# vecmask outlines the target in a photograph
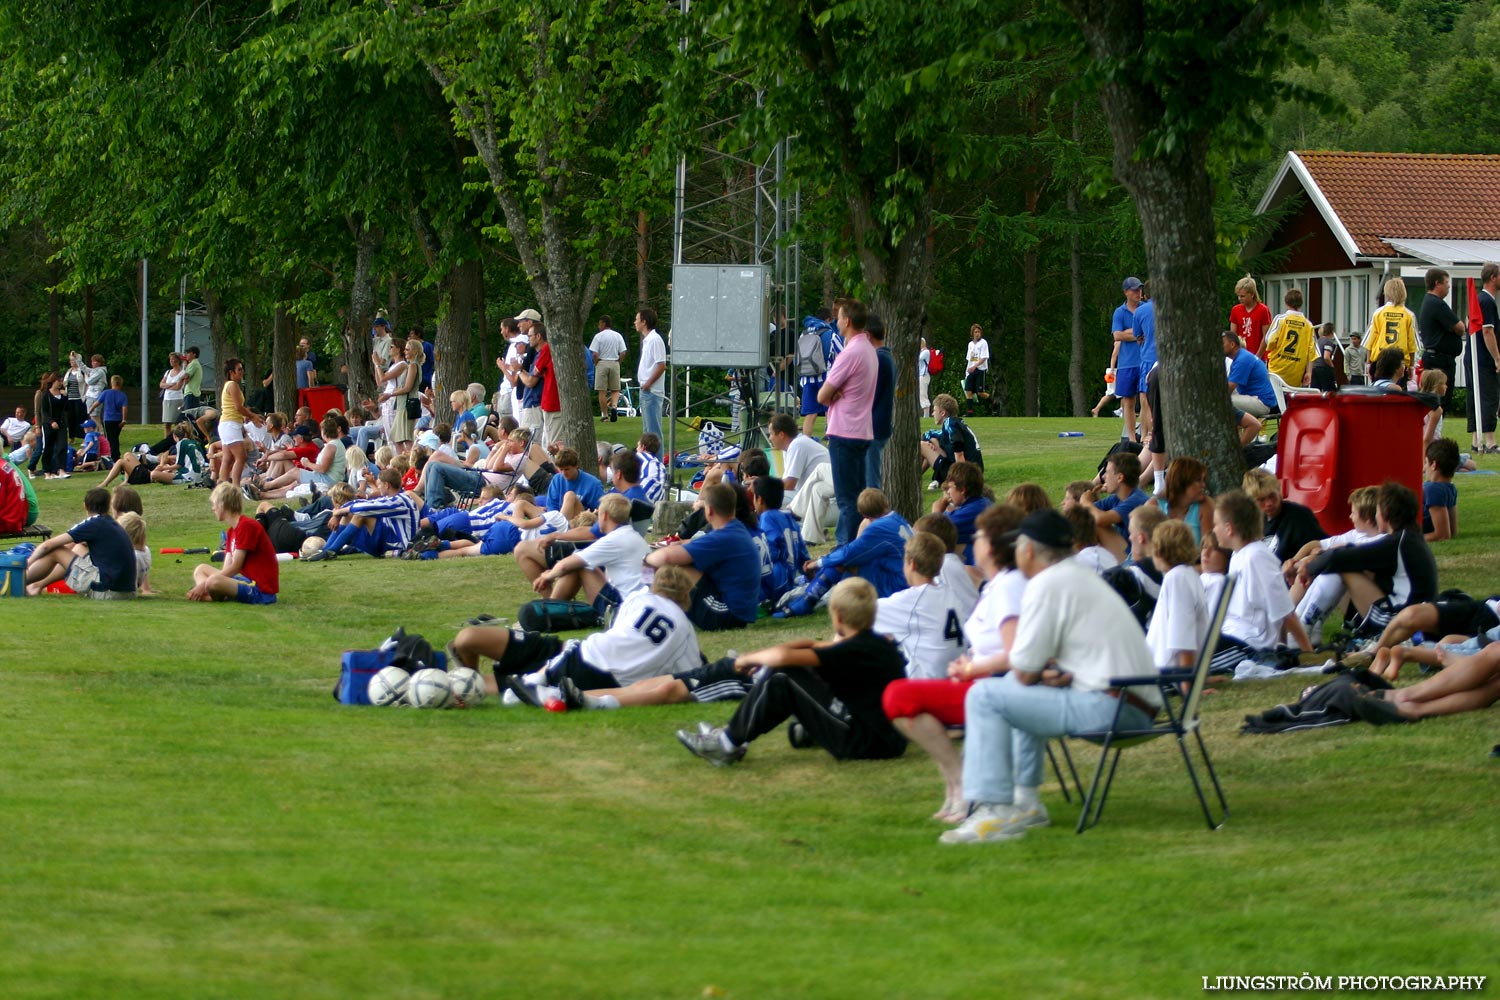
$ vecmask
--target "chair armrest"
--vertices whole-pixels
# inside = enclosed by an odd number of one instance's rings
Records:
[[[1119,688],[1141,686],[1158,686],[1165,682],[1170,682],[1176,679],[1180,671],[1171,671],[1148,675],[1120,677],[1111,677],[1109,683],[1112,688]],[[1190,678],[1193,672],[1188,671],[1185,678]]]

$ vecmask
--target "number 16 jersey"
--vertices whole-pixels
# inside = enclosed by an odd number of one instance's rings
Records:
[[[616,612],[612,626],[608,630],[590,635],[582,641],[581,654],[586,663],[600,670],[614,674],[622,686],[644,679],[698,668],[702,662],[695,630],[682,609],[672,600],[643,589],[628,595]]]

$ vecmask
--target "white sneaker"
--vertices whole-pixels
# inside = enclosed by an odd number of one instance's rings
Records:
[[[1011,805],[979,805],[961,825],[940,835],[940,843],[951,844],[985,843],[1012,840],[1023,836],[1029,825],[1026,820],[1027,815]]]
[[[1029,808],[1017,808],[1023,824],[1026,829],[1050,826],[1050,817],[1044,805],[1039,802]]]

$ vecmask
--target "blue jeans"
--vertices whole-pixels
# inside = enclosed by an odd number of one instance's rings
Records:
[[[881,468],[883,452],[889,440],[888,438],[876,438],[871,441],[865,456],[865,488],[882,488],[882,473]]]
[[[963,793],[969,801],[996,804],[1013,804],[1015,784],[1036,787],[1042,783],[1045,742],[1050,738],[1078,732],[1103,731],[1112,725],[1117,708],[1121,708],[1120,724],[1126,728],[1143,728],[1150,724],[1144,713],[1129,703],[1121,707],[1116,699],[1103,692],[1020,684],[1012,673],[979,681],[970,688],[965,699],[965,742],[963,756]]]
[[[486,483],[484,476],[474,469],[442,463],[429,462],[425,471],[425,481],[424,498],[428,506],[437,509],[448,505],[448,490],[451,488],[463,493],[478,493]]]
[[[367,424],[351,428],[351,434],[356,446],[366,453],[366,458],[373,458],[372,451],[372,445],[379,440],[382,430],[379,424]]]
[[[663,395],[648,390],[640,391],[640,411],[643,423],[643,433],[652,433],[665,440],[662,436],[662,419]]]
[[[858,494],[865,488],[865,457],[870,445],[869,439],[854,439],[829,435],[826,439],[830,456],[834,488],[835,501],[839,514],[836,530],[836,543],[843,546],[854,539],[860,519],[857,509]]]

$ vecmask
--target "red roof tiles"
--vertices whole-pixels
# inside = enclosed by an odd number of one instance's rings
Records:
[[[1500,155],[1479,155],[1311,151],[1297,153],[1364,256],[1400,256],[1381,237],[1472,239],[1500,239]]]

